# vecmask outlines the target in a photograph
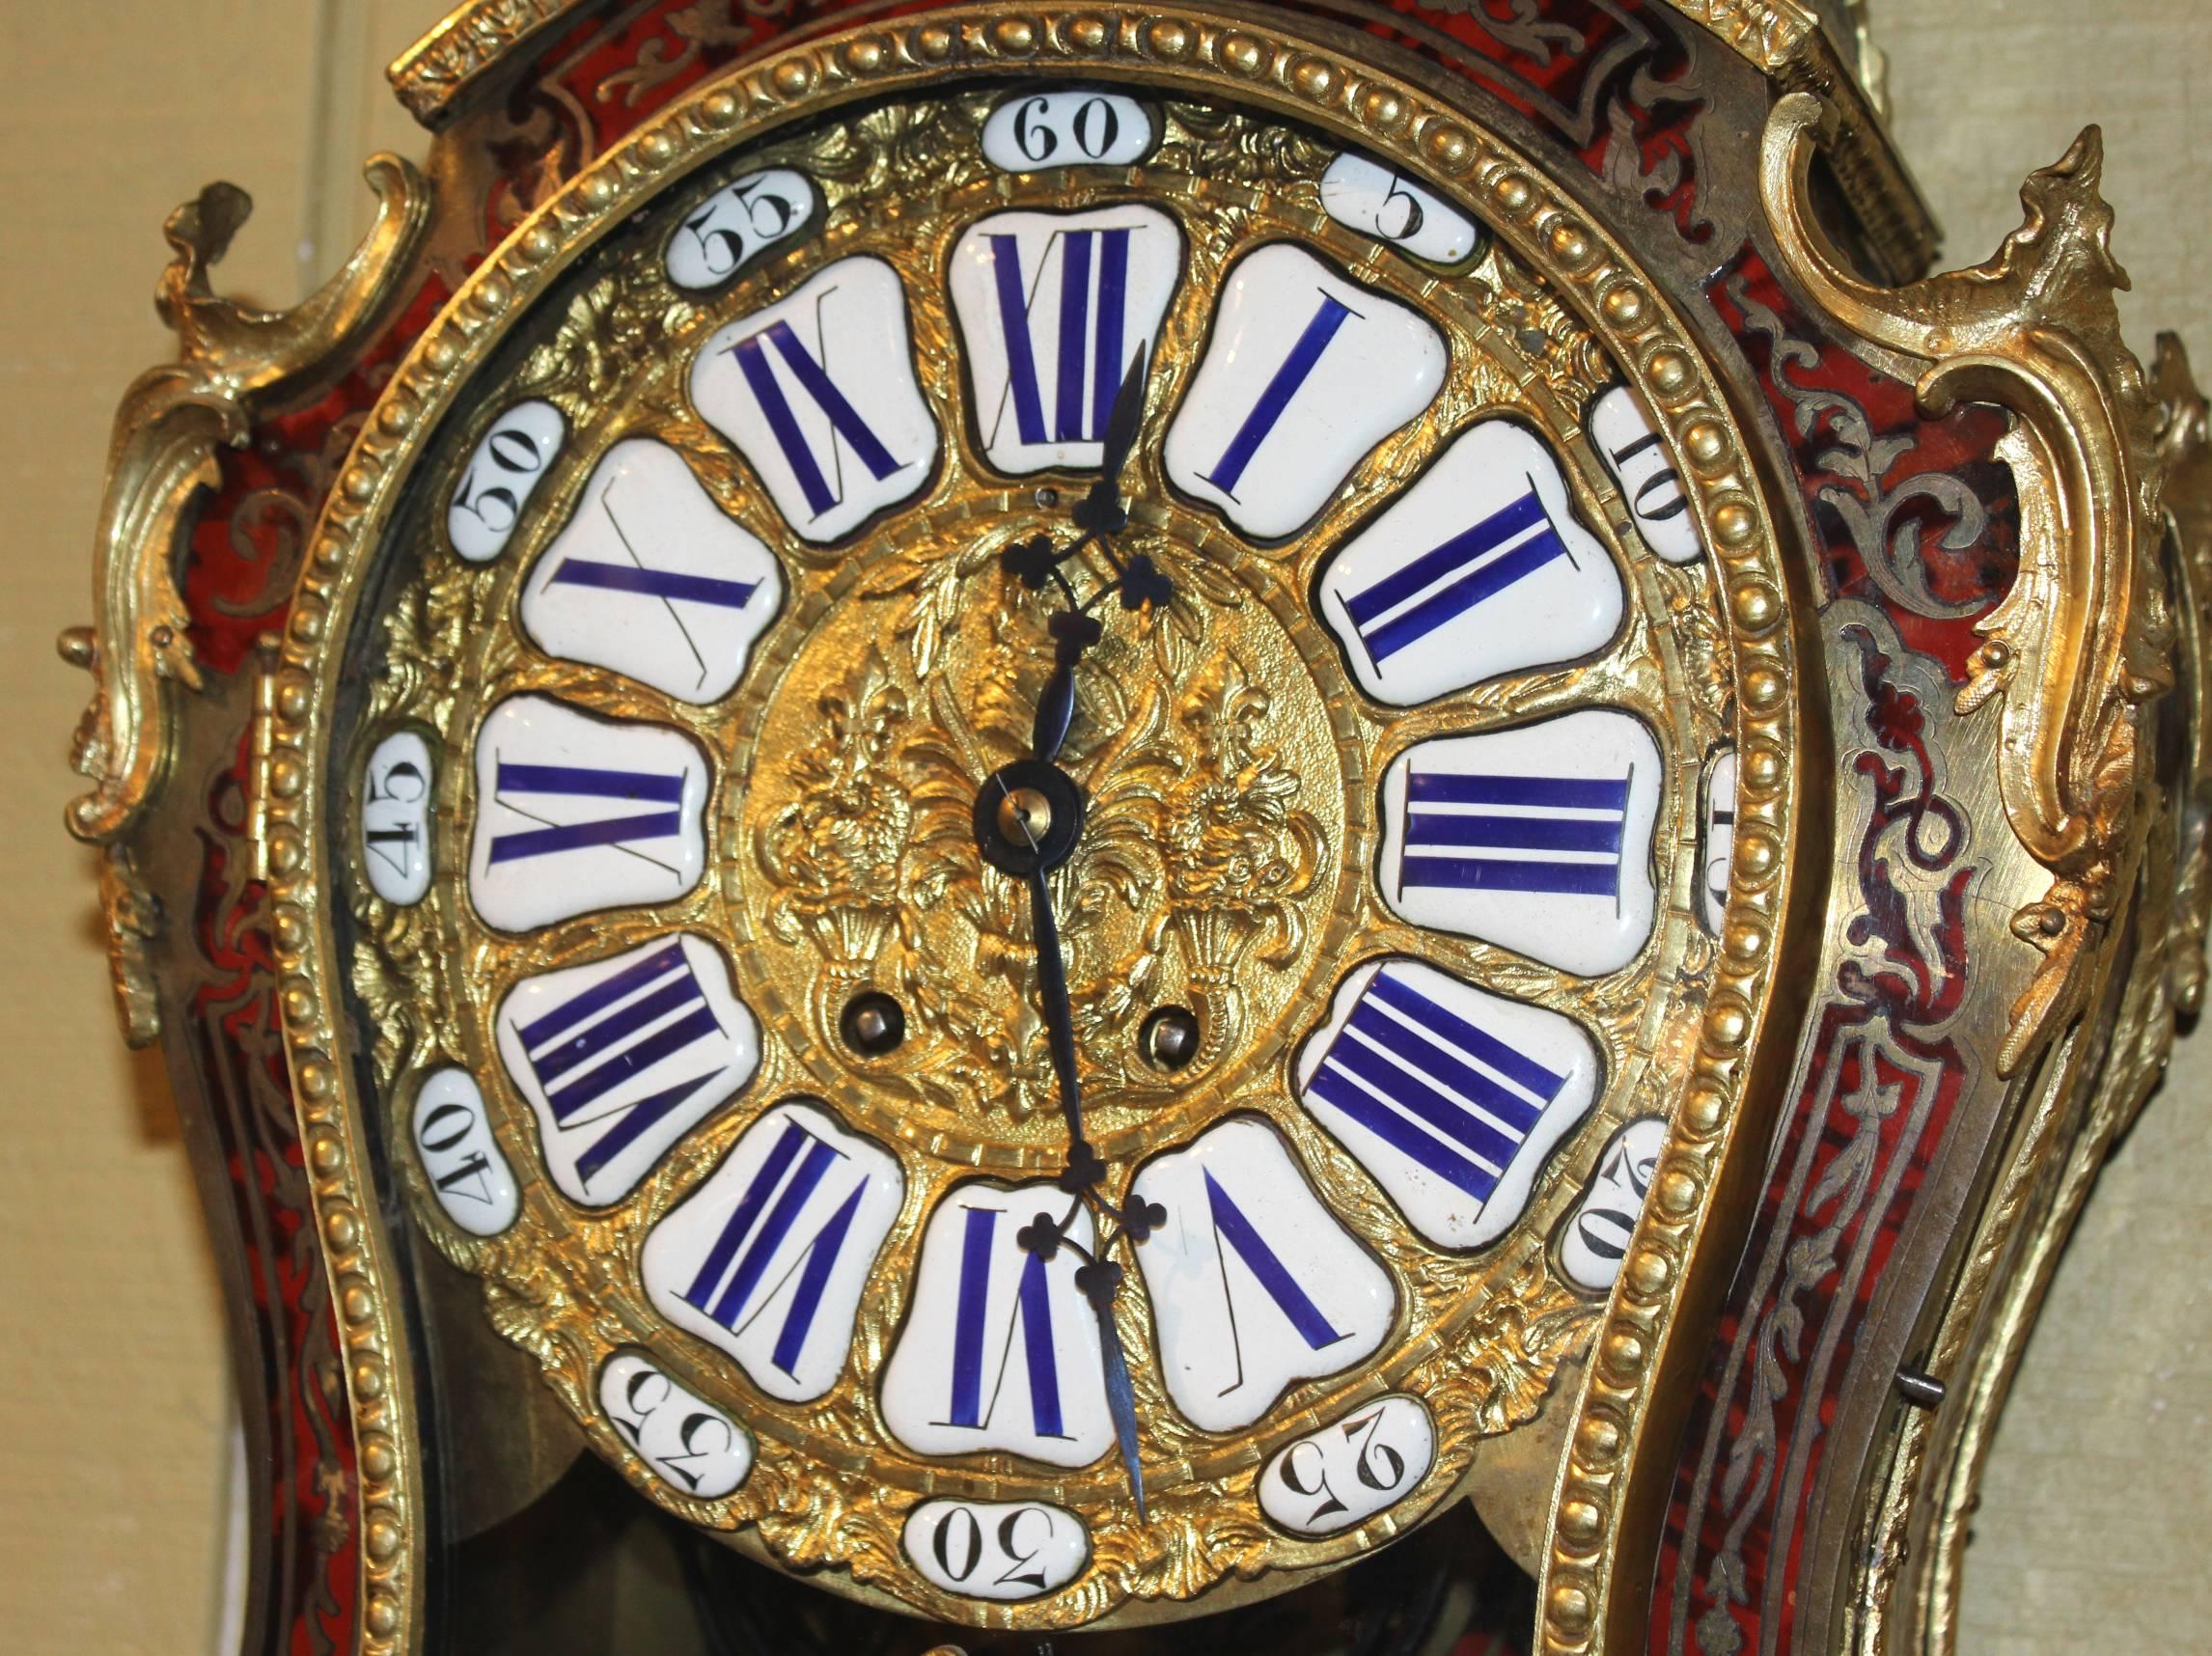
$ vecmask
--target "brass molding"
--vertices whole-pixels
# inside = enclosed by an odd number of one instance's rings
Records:
[[[1723,649],[1736,688],[1741,779],[1733,889],[1650,1208],[1631,1249],[1575,1411],[1542,1599],[1545,1649],[1589,1650],[1604,1625],[1609,1565],[1618,1550],[1625,1465],[1687,1285],[1734,1265],[1698,1253],[1725,1153],[1739,1132],[1756,1139],[1774,1099],[1746,1092],[1776,988],[1775,954],[1794,884],[1801,680],[1777,533],[1728,401],[1662,292],[1531,163],[1451,103],[1267,17],[1181,9],[1169,14],[996,4],[873,21],[742,65],[672,102],[525,220],[470,276],[393,376],[312,538],[276,682],[266,841],[288,1050],[308,1131],[319,1233],[340,1289],[352,1405],[361,1431],[377,1435],[383,1454],[366,1491],[365,1649],[408,1649],[421,1618],[416,1445],[405,1388],[404,1334],[369,1167],[368,1132],[338,1014],[346,980],[329,929],[317,924],[342,883],[325,814],[340,793],[307,779],[331,776],[334,665],[354,622],[369,560],[433,427],[534,298],[673,179],[793,118],[960,76],[1002,77],[1054,65],[1095,75],[1139,75],[1166,96],[1220,97],[1303,121],[1413,166],[1491,226],[1506,246],[1548,272],[1645,397],[1677,451],[1697,456],[1683,474],[1729,622]],[[567,1373],[578,1354],[547,1348],[540,1359]],[[601,1449],[616,1442],[604,1421],[593,1422]]]
[[[2167,573],[2176,583],[2180,707],[2179,767],[2150,814],[2125,916],[2129,943],[2125,980],[2101,985],[2092,1017],[2053,1052],[2048,1076],[2031,1094],[1967,1253],[1977,1262],[1947,1308],[1930,1355],[1931,1367],[1963,1376],[1957,1410],[1935,1420],[1913,1412],[1884,1480],[1877,1517],[1894,1545],[1869,1551],[1891,1560],[1889,1573],[1863,1581],[1856,1595],[1863,1651],[1878,1651],[1883,1629],[1895,1628],[1922,1656],[1950,1656],[1958,1644],[1960,1589],[1982,1477],[2005,1403],[2069,1238],[2105,1163],[2163,1077],[2180,1016],[2194,1014],[2202,1001],[2207,907],[2212,904],[2212,848],[2205,832],[2212,792],[2212,464],[2208,409],[2177,336],[2161,334],[2151,376]],[[1913,1507],[1924,1500],[1927,1509],[1916,1528]]]
[[[2184,670],[2186,790],[2181,799],[2174,921],[2178,933],[2172,957],[2175,1007],[2181,1016],[2197,1016],[2203,1008],[2207,973],[2205,947],[2208,921],[2212,923],[2212,407],[2195,381],[2188,356],[2179,337],[2170,331],[2157,337],[2150,382],[2161,408],[2158,447],[2164,470],[2163,511],[2171,554],[2169,573],[2178,584],[2179,660]]]
[[[550,27],[592,8],[594,0],[469,0],[443,18],[389,66],[385,74],[398,98],[420,124],[432,129],[440,125],[463,95],[526,41]]]
[[[251,199],[234,184],[215,182],[168,216],[163,233],[175,254],[156,287],[156,309],[180,340],[180,359],[143,373],[124,393],[115,420],[94,556],[96,621],[61,634],[60,654],[94,675],[95,692],[72,743],[72,763],[95,787],[67,807],[66,823],[77,839],[112,849],[102,881],[119,1001],[128,1044],[144,1047],[159,1034],[159,1015],[144,947],[158,931],[159,908],[138,884],[120,847],[156,796],[173,751],[180,691],[198,691],[203,683],[175,570],[199,496],[219,484],[218,447],[241,447],[267,409],[318,394],[349,368],[352,355],[385,320],[429,219],[429,189],[411,163],[380,153],[365,170],[379,206],[371,231],[346,264],[317,292],[290,311],[262,312],[215,294],[207,274],[251,213]]]
[[[1794,0],[1670,0],[1676,10],[1708,30],[1740,55],[1771,74],[1780,74],[1796,63],[1822,30],[1814,12]]]
[[[2128,281],[2109,250],[2112,211],[2098,194],[2102,141],[2092,125],[2056,165],[2032,174],[2021,191],[2027,218],[1987,263],[1887,290],[1852,276],[1815,226],[1807,184],[1815,135],[1828,116],[1817,98],[1793,94],[1777,104],[1765,133],[1759,182],[1783,268],[1816,305],[1869,344],[1901,354],[1919,369],[1918,400],[1934,417],[1968,398],[2003,406],[2019,422],[1999,450],[2012,466],[2021,501],[2021,568],[2010,594],[1977,626],[1986,641],[1971,661],[1958,710],[2000,707],[1998,768],[2007,818],[2020,843],[2053,877],[2046,897],[2016,914],[2012,929],[2048,958],[2013,1007],[1999,1072],[2010,1076],[2081,1007],[2145,832],[2138,781],[2144,708],[2171,686],[2171,623],[2156,561],[2159,470],[2151,403],[2139,363],[2121,343],[2114,292]]]

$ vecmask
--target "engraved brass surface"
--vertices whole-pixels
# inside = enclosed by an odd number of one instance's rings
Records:
[[[429,187],[410,162],[385,153],[369,161],[366,176],[379,202],[373,225],[350,260],[317,292],[288,312],[260,312],[214,293],[208,274],[251,211],[251,200],[233,184],[215,183],[170,214],[163,233],[175,254],[157,287],[156,308],[180,340],[180,360],[147,371],[126,392],[116,416],[95,550],[96,623],[61,635],[62,657],[93,674],[96,690],[72,743],[72,764],[96,786],[67,808],[67,826],[78,839],[109,848],[101,882],[118,1003],[129,1045],[148,1046],[159,1035],[158,999],[145,963],[144,940],[159,932],[161,906],[137,879],[125,841],[163,781],[174,742],[172,696],[203,684],[175,571],[192,509],[218,482],[217,448],[243,445],[262,412],[330,383],[390,314],[429,216]]]
[[[2161,334],[2151,378],[2160,481],[2161,563],[2173,587],[2179,634],[2177,698],[2161,710],[2178,726],[2167,749],[2180,767],[2146,807],[2138,874],[2114,923],[2123,935],[2122,968],[2104,977],[2091,1017],[2055,1050],[2002,1160],[1996,1189],[1970,1241],[1968,1282],[1948,1306],[1929,1361],[1957,1378],[1958,1404],[1940,1418],[1909,1421],[1873,1518],[1884,1532],[1919,1542],[1893,1547],[1888,1570],[1858,1587],[1859,1649],[1874,1652],[1890,1639],[1931,1656],[1949,1656],[1958,1646],[1960,1596],[1971,1529],[2002,1411],[2064,1250],[2104,1164],[2162,1079],[2180,1018],[2196,1011],[2203,989],[2207,871],[2206,812],[2212,775],[2212,633],[2206,626],[2212,591],[2212,444],[2207,441],[2206,404],[2178,338]]]
[[[2020,422],[1999,451],[2011,465],[2021,498],[2021,569],[2008,596],[1977,626],[1986,641],[1970,663],[1961,711],[1996,704],[2002,723],[1997,764],[2013,833],[2054,878],[2046,897],[2016,915],[2014,932],[2046,954],[2046,965],[2015,1006],[2000,1072],[2012,1075],[2081,1008],[2094,977],[2092,959],[2132,876],[2144,824],[2139,794],[2139,748],[2146,706],[2171,687],[2171,623],[2156,558],[2159,463],[2142,368],[2120,341],[2114,290],[2127,282],[2110,251],[2111,211],[2098,195],[2102,142],[2092,126],[2058,164],[2032,175],[2021,192],[2028,218],[1987,263],[1888,291],[1849,274],[1815,225],[1809,196],[1809,163],[1825,111],[1814,97],[1794,94],[1776,106],[1765,139],[1760,184],[1785,268],[1845,328],[1914,362],[1922,406],[1938,416],[1965,398],[2005,405]]]
[[[843,1563],[852,1588],[958,1620],[1037,1627],[1074,1625],[1132,1599],[1183,1600],[1220,1579],[1330,1564],[1387,1538],[1450,1492],[1475,1437],[1528,1418],[1594,1309],[1549,1277],[1545,1236],[1615,1120],[1685,1100],[1586,1389],[1547,1602],[1547,1637],[1560,1648],[1584,1643],[1614,1535],[1610,1500],[1686,1277],[1771,987],[1769,965],[1790,882],[1797,688],[1772,531],[1724,400],[1658,293],[1517,154],[1413,87],[1241,17],[1123,17],[1004,6],[860,30],[766,59],[671,105],[526,223],[464,287],[392,381],[319,528],[288,629],[270,766],[268,845],[288,1033],[333,1265],[351,1285],[357,1412],[405,1442],[371,1494],[394,1537],[373,1581],[374,1648],[394,1648],[414,1625],[404,1389],[384,1382],[391,1320],[378,1228],[356,1179],[368,1130],[350,1065],[334,1063],[347,979],[369,1007],[383,1111],[407,1102],[404,1078],[435,1056],[467,1063],[484,1084],[512,1162],[532,1168],[535,1143],[484,1040],[491,996],[518,970],[614,948],[640,917],[616,914],[521,946],[484,931],[469,912],[450,849],[424,908],[387,910],[346,864],[345,780],[370,732],[406,715],[447,733],[438,821],[468,821],[467,732],[494,696],[528,684],[690,728],[728,753],[717,716],[524,651],[507,617],[527,543],[485,571],[437,556],[392,606],[370,721],[335,750],[337,674],[382,533],[408,485],[433,490],[457,448],[424,465],[424,441],[538,294],[605,231],[650,207],[668,180],[798,114],[961,73],[1057,66],[1289,115],[1421,171],[1494,226],[1500,245],[1471,279],[1447,287],[1364,244],[1313,210],[1323,145],[1206,110],[1172,103],[1169,138],[1139,187],[1202,203],[1162,405],[1193,364],[1212,275],[1241,237],[1276,225],[1449,319],[1460,337],[1444,403],[1377,455],[1365,484],[1290,548],[1265,553],[1168,510],[1140,524],[1188,572],[1205,547],[1227,552],[1195,639],[1159,621],[1131,647],[1175,652],[1131,743],[1076,751],[1129,795],[1131,847],[1189,829],[1201,852],[1078,943],[1116,960],[1158,932],[1164,973],[1235,969],[1252,1053],[1279,1050],[1356,956],[1324,958],[1331,931],[1364,924],[1369,949],[1408,935],[1339,902],[1373,762],[1345,759],[1436,727],[1437,706],[1387,718],[1332,701],[1334,662],[1299,643],[1301,584],[1320,552],[1478,408],[1513,408],[1553,432],[1585,516],[1621,552],[1632,616],[1613,649],[1583,669],[1505,681],[1453,700],[1476,729],[1602,699],[1643,711],[1673,761],[1661,816],[1662,912],[1654,947],[1618,977],[1584,985],[1487,949],[1423,936],[1420,952],[1508,992],[1574,1009],[1611,1061],[1604,1103],[1541,1179],[1523,1229],[1478,1261],[1425,1253],[1352,1166],[1241,1055],[1223,1054],[1213,1110],[1258,1108],[1297,1140],[1312,1174],[1369,1240],[1389,1237],[1405,1324],[1369,1373],[1300,1388],[1247,1438],[1218,1442],[1176,1423],[1141,1361],[1154,1523],[1127,1524],[1096,1474],[1040,1479],[1004,1455],[925,1463],[891,1445],[853,1375],[807,1412],[757,1407],[734,1366],[654,1329],[634,1282],[643,1229],[711,1165],[747,1112],[805,1074],[820,1020],[771,1016],[766,1065],[737,1113],[707,1122],[626,1205],[586,1217],[526,1175],[523,1223],[490,1243],[460,1237],[419,1199],[412,1211],[447,1254],[486,1277],[493,1321],[538,1358],[598,1449],[667,1505],[714,1527],[750,1526],[787,1561]],[[683,411],[671,364],[757,286],[698,308],[668,294],[648,256],[594,282],[516,379],[570,409],[624,408],[562,459],[539,502],[549,526],[616,428],[661,429],[741,516],[756,501],[734,457]],[[1034,188],[964,161],[982,98],[891,107],[788,143],[849,147],[816,156],[831,205],[820,237],[762,268],[778,290],[834,251],[864,245],[933,274],[956,223]],[[1324,1543],[1268,1532],[1246,1493],[1268,1446],[1393,1383],[1423,1392],[1444,1429],[1439,1468],[1401,1506]],[[801,590],[897,615],[934,570],[988,593],[1008,641],[979,625],[943,658],[981,686],[1036,647],[1035,615],[963,564],[976,523],[1009,537],[1037,525],[1037,508],[979,473],[960,434],[934,489],[859,559],[789,558]],[[924,1587],[897,1556],[902,1489],[1050,1494],[1092,1520],[1092,1566],[1070,1588],[1031,1606],[978,1606]],[[725,1502],[682,1502],[652,1480],[598,1414],[590,1383],[608,1350],[650,1342],[675,1374],[738,1408],[763,1443],[751,1479]],[[1630,550],[1625,510],[1579,430],[1577,409],[1612,360],[1659,416],[1715,563],[1675,570]],[[1718,948],[1694,926],[1696,758],[1732,726],[1743,763],[1734,887]],[[755,664],[764,720],[788,682],[813,698],[926,697],[911,643],[881,627],[878,665]],[[821,779],[788,776],[724,838],[726,866],[796,868],[820,851],[808,820]],[[852,949],[829,917],[766,897],[742,919],[781,946],[787,1007],[807,1007]],[[905,1287],[897,1264],[950,1167],[901,1144],[910,1191],[857,1342],[857,1367],[875,1367]],[[1020,1112],[959,1089],[930,1104],[962,1145],[1017,1167],[1052,1165]],[[650,928],[737,929],[722,880],[655,914]],[[917,302],[918,354],[940,407],[955,404],[955,360]],[[1203,877],[1221,835],[1262,847],[1263,890]],[[344,897],[368,942],[343,969],[313,905]],[[1282,714],[1259,730],[1256,701],[1329,714],[1329,741]],[[897,171],[928,209],[893,213],[875,187]],[[1149,1109],[1136,1086],[1119,1107],[1133,1145]],[[1149,1349],[1135,1296],[1122,1302],[1124,1339]],[[957,912],[942,923],[982,943],[990,927]],[[994,1024],[1020,1032],[1015,997],[999,996]]]

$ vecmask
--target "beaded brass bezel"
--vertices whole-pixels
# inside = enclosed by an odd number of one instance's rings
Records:
[[[276,689],[267,841],[288,1048],[302,1112],[321,1242],[337,1288],[364,1479],[364,1648],[409,1648],[420,1620],[418,1439],[388,1247],[365,1175],[370,1154],[361,1103],[332,1007],[346,980],[332,930],[313,918],[340,893],[325,802],[346,795],[330,752],[336,671],[382,529],[432,427],[524,308],[604,234],[677,178],[784,124],[866,97],[917,92],[951,79],[1063,71],[1138,83],[1166,97],[1217,97],[1315,126],[1411,168],[1475,213],[1580,313],[1661,420],[1724,585],[1741,759],[1734,876],[1698,1053],[1680,1097],[1648,1210],[1598,1335],[1557,1504],[1541,1615],[1547,1649],[1583,1649],[1602,1623],[1610,1566],[1621,1546],[1622,1484],[1721,1167],[1739,1125],[1738,1102],[1773,991],[1771,967],[1794,862],[1800,680],[1775,534],[1732,413],[1684,326],[1618,247],[1521,154],[1431,94],[1287,30],[1198,11],[1145,14],[1015,6],[956,11],[808,41],[709,84],[659,113],[515,230],[456,294],[395,375],[366,428],[313,540],[287,631]],[[1066,1593],[1035,1608],[927,1603],[923,1609],[985,1624],[1040,1627],[1088,1619],[1105,1605],[1069,1608]]]

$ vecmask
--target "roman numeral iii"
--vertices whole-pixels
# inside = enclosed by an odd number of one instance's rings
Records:
[[[1650,934],[1657,901],[1651,864],[1653,830],[1664,781],[1657,744],[1641,721],[1614,710],[1591,709],[1507,731],[1422,741],[1398,756],[1386,769],[1382,792],[1384,842],[1376,876],[1386,905],[1415,925],[1478,938],[1573,973],[1589,975],[1618,970],[1633,959]]]

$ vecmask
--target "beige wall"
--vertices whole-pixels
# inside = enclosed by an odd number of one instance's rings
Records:
[[[114,1036],[89,861],[58,825],[72,782],[60,761],[85,685],[52,656],[53,634],[89,615],[88,545],[111,407],[129,375],[166,352],[149,303],[166,210],[214,176],[250,186],[261,208],[221,273],[229,289],[284,303],[333,266],[363,212],[357,159],[376,146],[414,144],[375,72],[438,8],[433,0],[103,0],[91,8],[15,0],[0,9],[0,63],[13,70],[0,111],[0,198],[10,208],[0,269],[0,470],[9,503],[10,602],[0,610],[1,842],[9,851],[0,923],[14,951],[0,1007],[7,1151],[0,1155],[0,1274],[9,1327],[0,1371],[0,1647],[31,1653],[204,1651],[216,1631],[231,1409],[215,1297],[170,1105],[156,1067],[130,1060]],[[2211,1305],[2200,1261],[2212,1234],[2211,1036],[2185,1050],[2173,1083],[2109,1169],[2027,1364],[1992,1473],[1969,1580],[1969,1652],[2016,1656],[2086,1649],[2212,1650]],[[1961,259],[1979,259],[2016,220],[2015,183],[2093,117],[2106,122],[2120,256],[2138,282],[2127,317],[2140,347],[2153,325],[2184,325],[2212,372],[2212,290],[2200,273],[2212,235],[2212,9],[2201,0],[1877,0],[1877,21],[1894,58],[1899,126]]]

